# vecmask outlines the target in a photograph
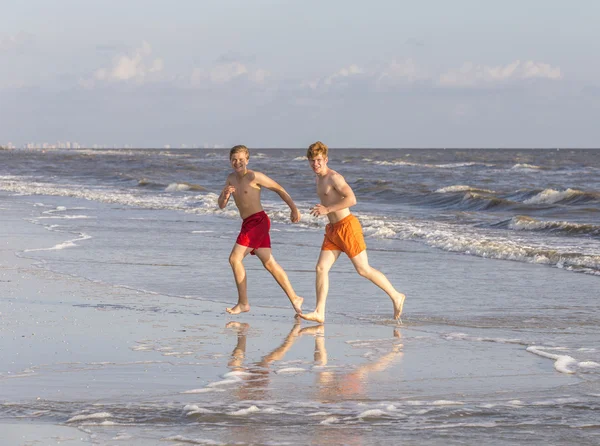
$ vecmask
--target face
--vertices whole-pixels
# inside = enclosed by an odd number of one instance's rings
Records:
[[[309,160],[309,163],[312,169],[317,175],[321,174],[325,172],[327,166],[328,158],[320,154]]]
[[[243,172],[245,171],[248,164],[249,159],[247,158],[246,154],[242,152],[238,152],[233,154],[230,159],[231,165],[234,171],[237,172]]]

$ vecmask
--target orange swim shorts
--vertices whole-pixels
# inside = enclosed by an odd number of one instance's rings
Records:
[[[255,250],[261,248],[271,248],[270,237],[269,232],[271,224],[268,215],[263,211],[261,211],[251,215],[243,220],[241,229],[236,241],[237,244],[248,247],[253,248],[250,254],[255,255]]]
[[[339,221],[335,223],[331,223],[326,226],[324,239],[321,250],[332,250],[343,251],[351,259],[366,249],[366,244],[364,239],[361,225],[359,221],[354,215],[350,214]]]

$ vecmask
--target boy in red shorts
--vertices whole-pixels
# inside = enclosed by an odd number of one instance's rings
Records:
[[[236,145],[230,151],[230,160],[233,172],[227,176],[226,184],[218,198],[218,204],[221,209],[225,208],[232,194],[243,221],[241,230],[229,258],[238,291],[238,302],[234,307],[225,309],[229,314],[237,314],[249,311],[250,307],[248,302],[246,272],[242,262],[248,254],[256,255],[282,288],[288,297],[296,313],[300,315],[303,298],[296,295],[285,272],[272,256],[269,233],[270,227],[270,221],[261,204],[261,189],[265,188],[276,192],[291,209],[290,219],[294,223],[300,221],[300,213],[289,194],[277,183],[264,174],[247,168],[249,160],[249,151],[247,147],[242,145]]]
[[[324,240],[316,268],[316,308],[314,312],[306,314],[298,314],[304,319],[321,323],[325,322],[325,305],[329,287],[329,271],[342,252],[347,254],[359,275],[368,279],[388,294],[393,303],[393,318],[398,320],[402,312],[405,296],[394,288],[384,274],[369,265],[362,228],[357,218],[350,213],[349,207],[354,206],[356,202],[355,195],[343,176],[328,167],[328,147],[320,141],[311,145],[306,153],[311,167],[317,176],[316,182],[318,195],[321,203],[313,207],[310,213],[315,216],[327,215],[330,223],[326,227]]]

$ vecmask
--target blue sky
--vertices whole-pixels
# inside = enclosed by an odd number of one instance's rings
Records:
[[[188,145],[229,146],[240,142],[255,147],[304,147],[318,138],[335,147],[599,147],[600,135],[600,32],[596,22],[600,14],[600,2],[593,0],[539,0],[491,2],[480,0],[427,1],[377,0],[370,1],[216,0],[106,0],[0,1],[0,144],[62,141],[154,147]]]

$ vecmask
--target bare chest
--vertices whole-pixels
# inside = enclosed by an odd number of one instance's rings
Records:
[[[335,189],[329,182],[324,181],[322,182],[317,182],[317,193],[323,203],[331,202],[339,198],[339,193]]]
[[[235,188],[234,196],[237,200],[239,198],[244,200],[244,197],[251,197],[255,196],[260,195],[260,186],[254,181],[250,181],[243,180],[239,181],[232,181],[231,183]]]

